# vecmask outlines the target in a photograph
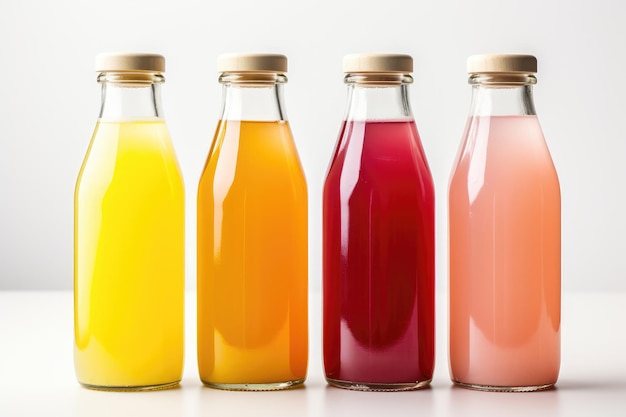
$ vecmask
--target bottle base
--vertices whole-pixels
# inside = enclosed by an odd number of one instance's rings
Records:
[[[180,381],[181,380],[173,382],[153,385],[129,386],[108,386],[89,384],[83,383],[79,381],[82,386],[91,390],[104,391],[128,392],[147,391],[154,391],[171,389],[179,387]]]
[[[357,382],[338,380],[326,377],[326,379],[329,384],[335,387],[345,389],[359,391],[378,391],[382,392],[403,391],[408,391],[426,388],[431,383],[432,379],[407,383],[379,383]]]
[[[464,383],[456,380],[452,380],[453,383],[459,387],[473,390],[495,392],[528,392],[543,391],[553,389],[555,385],[555,382],[547,384],[540,385],[522,386],[498,386],[475,384]]]
[[[304,383],[305,379],[301,379],[274,383],[254,383],[234,384],[218,383],[203,381],[202,382],[206,387],[217,389],[235,391],[272,391],[292,389],[301,387]]]

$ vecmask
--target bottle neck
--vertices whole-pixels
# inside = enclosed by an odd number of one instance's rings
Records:
[[[408,93],[408,85],[412,82],[412,78],[406,74],[348,74],[345,79],[348,89],[348,99],[345,120],[350,121],[391,120],[413,120]]]
[[[264,74],[268,77],[264,78],[263,74],[250,74],[244,75],[233,73],[221,75],[220,81],[223,85],[221,120],[274,121],[287,121],[287,117],[284,104],[284,84],[287,78],[281,74]]]
[[[133,78],[123,77],[121,79],[113,73],[108,73],[99,75],[98,80],[102,85],[102,100],[100,114],[100,119],[106,120],[121,121],[162,118],[163,114],[161,103],[161,84],[164,80],[161,75],[149,74],[134,74]],[[140,75],[147,75],[143,79]]]
[[[468,82],[472,85],[472,97],[470,109],[470,116],[494,116],[517,115],[536,115],[533,99],[532,88],[536,81],[535,77],[530,75],[515,76],[507,81],[502,81],[494,82],[492,76],[480,75],[473,75]]]

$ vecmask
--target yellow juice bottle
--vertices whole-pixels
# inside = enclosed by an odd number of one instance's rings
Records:
[[[76,184],[75,197],[75,254],[74,273],[75,341],[74,348],[75,368],[78,381],[89,388],[116,390],[161,389],[177,385],[182,376],[183,363],[184,263],[184,187],[174,150],[160,108],[159,86],[163,80],[164,60],[160,55],[134,54],[99,55],[97,66],[103,86],[103,102],[100,116]]]
[[[266,390],[288,388],[302,384],[306,378],[308,354],[307,273],[307,186],[281,100],[287,62],[283,55],[239,55],[219,57],[218,66],[222,74],[220,81],[224,86],[224,108],[198,188],[198,256],[198,363],[201,381],[210,387],[240,390]]]

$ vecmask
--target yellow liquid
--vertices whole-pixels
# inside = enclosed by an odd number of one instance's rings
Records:
[[[86,157],[79,175],[75,192],[75,274],[74,291],[75,313],[75,370],[80,383],[97,388],[128,389],[156,388],[176,383],[181,380],[183,367],[184,289],[184,188],[179,168],[165,123],[159,119],[152,121],[120,122],[98,122]]]
[[[307,302],[307,188],[288,123],[281,122],[221,121],[199,184],[198,199],[198,355],[200,377],[204,383],[231,388],[255,388],[235,386],[243,384],[259,384],[269,388],[304,380],[306,376],[308,351]]]

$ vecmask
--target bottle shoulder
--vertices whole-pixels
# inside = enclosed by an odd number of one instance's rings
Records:
[[[455,166],[466,164],[483,164],[488,162],[525,159],[538,163],[551,161],[550,153],[544,135],[537,117],[533,115],[526,115],[522,116],[473,116],[468,119],[461,142]]]
[[[181,172],[168,130],[164,122],[150,120],[121,122],[99,120],[95,128],[78,179],[78,183],[100,184],[104,186],[114,180],[118,183],[123,180],[132,183],[138,183],[148,184],[166,180],[173,187],[183,187],[183,181]]]
[[[414,121],[403,121],[391,120],[377,121],[346,121],[342,124],[331,164],[331,170],[336,162],[348,159],[353,162],[357,161],[362,164],[378,163],[382,164],[389,163],[401,163],[408,162],[419,165],[427,165],[420,137]]]
[[[306,194],[306,182],[291,130],[287,121],[278,121],[222,120],[218,124],[199,184],[200,193],[206,192],[213,193],[219,188],[223,194],[253,187],[260,189],[283,186]]]
[[[372,121],[362,122],[346,121],[342,126],[335,152],[326,176],[325,188],[327,193],[340,189],[348,193],[365,191],[375,193],[414,193],[428,195],[432,193],[434,188],[432,177],[415,123],[411,121]]]
[[[560,188],[558,176],[537,117],[529,115],[527,116],[483,116],[471,117],[468,121],[456,161],[449,181],[449,191],[451,198],[467,194],[472,201],[481,196],[490,198],[499,197],[509,199],[527,192],[542,194],[548,193],[560,196]]]

